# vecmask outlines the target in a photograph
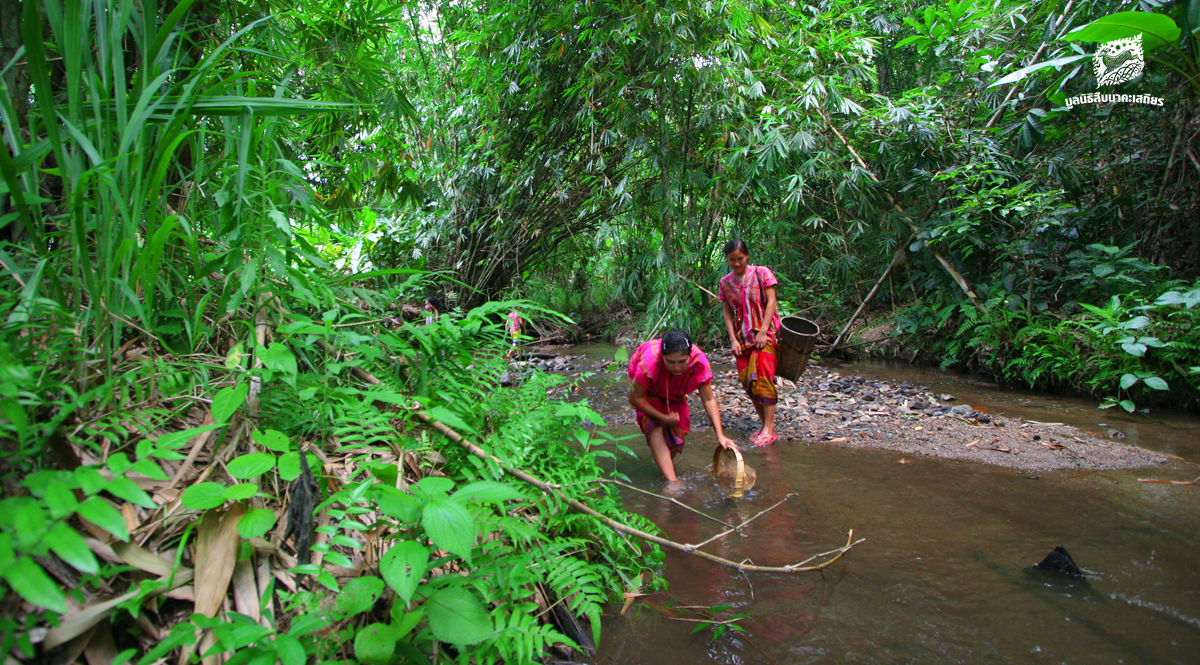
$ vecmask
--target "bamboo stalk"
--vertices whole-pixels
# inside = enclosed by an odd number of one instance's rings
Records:
[[[904,262],[907,252],[906,246],[901,246],[895,253],[892,260],[885,270],[854,313],[847,322],[827,352],[831,353],[839,347],[843,338],[880,288],[882,284],[890,274],[893,268]]]
[[[977,296],[969,286],[964,277],[937,251],[930,247],[930,251],[977,308],[982,311],[986,309],[978,301]],[[833,132],[850,152],[863,170],[876,184],[883,184],[845,137],[833,124],[827,115],[822,112],[822,117]],[[918,225],[907,218],[907,212],[889,191],[885,189],[884,194],[895,209],[903,216],[914,233],[919,231]],[[934,205],[922,220],[927,220],[940,201],[941,196],[939,194],[939,201],[935,201]]]
[[[991,129],[1003,113],[1005,106],[1011,99],[1019,87],[1014,84],[1010,89],[1005,98],[987,124],[984,129]],[[1056,31],[1063,19],[1070,12],[1075,0],[1070,0],[1067,4],[1063,11],[1055,21],[1052,29]],[[1048,45],[1049,40],[1045,40],[1034,54],[1032,61],[1036,62]]]

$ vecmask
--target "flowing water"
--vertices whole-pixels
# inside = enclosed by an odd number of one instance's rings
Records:
[[[605,620],[597,663],[924,663],[928,662],[1037,663],[1199,663],[1200,653],[1200,487],[1138,483],[1138,477],[1190,479],[1200,474],[1200,419],[1170,414],[1125,414],[1099,410],[1089,401],[996,389],[976,379],[898,364],[839,364],[841,374],[919,383],[959,396],[960,403],[987,404],[990,412],[1072,424],[1087,430],[1124,434],[1127,442],[1188,459],[1153,469],[1094,472],[1028,472],[924,456],[902,465],[896,452],[794,442],[746,452],[746,461],[758,471],[758,485],[741,500],[726,499],[707,471],[716,440],[711,432],[693,432],[675,465],[686,486],[678,496],[682,502],[735,525],[791,494],[795,496],[742,530],[704,548],[721,557],[784,566],[845,544],[848,528],[867,540],[821,574],[745,574],[667,549],[665,594],[636,600],[622,617],[616,605]],[[626,507],[655,521],[672,541],[699,543],[723,527],[660,499],[627,490]],[[713,643],[710,630],[670,618],[670,607],[730,605],[732,611],[748,613],[743,634],[727,634]],[[631,442],[639,458],[623,458],[617,465],[640,488],[661,492],[662,481],[636,428],[616,427],[613,434],[638,434]],[[1059,544],[1065,547],[1088,576],[1085,582],[1061,580],[1028,570]],[[623,402],[623,389],[614,377],[596,389],[611,409]],[[595,345],[566,351],[610,358],[612,347]]]

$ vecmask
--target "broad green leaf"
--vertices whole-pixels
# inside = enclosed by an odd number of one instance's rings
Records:
[[[1133,343],[1121,344],[1121,348],[1128,354],[1137,357],[1142,357],[1145,355],[1147,348],[1145,345]]]
[[[225,489],[224,495],[227,500],[234,501],[239,501],[251,498],[258,492],[257,484],[247,483],[232,485]]]
[[[475,542],[476,528],[474,522],[469,513],[462,505],[452,500],[446,499],[433,501],[425,505],[422,512],[422,525],[434,543],[440,548],[461,556],[469,563],[471,559],[471,550]]]
[[[387,583],[406,604],[410,601],[427,570],[429,550],[416,541],[402,541],[396,544],[383,555],[380,564],[380,571]]]
[[[146,508],[155,508],[158,506],[149,495],[132,481],[123,477],[111,480],[105,489],[112,494],[133,504]]]
[[[1145,378],[1144,383],[1150,388],[1156,390],[1168,390],[1169,387],[1166,381],[1160,377],[1156,376]]]
[[[291,445],[287,436],[281,432],[271,429],[263,431],[256,430],[252,434],[252,438],[256,443],[276,452],[285,453],[291,451]]]
[[[1121,389],[1127,389],[1138,382],[1138,377],[1133,374],[1126,373],[1121,377],[1120,384]]]
[[[275,642],[275,647],[280,661],[282,665],[305,665],[307,658],[307,654],[302,644],[296,638],[286,635],[276,635]]]
[[[247,540],[265,535],[275,524],[276,520],[274,512],[266,509],[255,509],[245,514],[239,521],[237,526],[237,530],[240,536]]]
[[[225,367],[230,370],[234,370],[240,366],[242,358],[246,355],[243,342],[238,342],[231,348],[229,353],[226,358]]]
[[[348,616],[360,614],[371,609],[382,593],[385,587],[383,580],[373,575],[351,579],[336,597],[336,606],[339,611]]]
[[[1095,42],[1105,42],[1142,35],[1143,49],[1147,52],[1169,43],[1177,42],[1181,32],[1175,21],[1165,15],[1139,11],[1118,12],[1104,17],[1071,32],[1061,38],[1066,41]]]
[[[614,357],[614,362],[619,364],[628,362],[629,358],[629,352],[627,348],[622,346],[616,350]]]
[[[184,491],[181,501],[184,507],[194,510],[206,510],[218,507],[224,504],[226,500],[224,486],[214,482],[205,482],[191,486]]]
[[[281,342],[274,342],[265,348],[260,348],[257,352],[264,365],[268,369],[279,372],[290,385],[294,386],[298,368],[296,359],[289,348]]]
[[[461,487],[452,495],[455,500],[477,500],[487,502],[501,502],[513,499],[522,499],[526,496],[513,485],[494,481],[477,481]]]
[[[81,572],[88,574],[94,574],[98,572],[98,563],[95,557],[79,533],[64,522],[60,522],[45,535],[45,543],[64,561]]]
[[[276,459],[274,455],[267,453],[252,453],[237,457],[228,463],[227,468],[230,476],[240,480],[245,480],[256,478],[274,467],[276,463]]]
[[[239,383],[234,386],[225,388],[217,392],[213,399],[211,410],[214,421],[218,423],[226,423],[244,402],[249,392],[249,385],[245,383]]]
[[[465,432],[472,433],[476,430],[470,426],[455,413],[447,408],[438,406],[428,409],[427,414],[432,418],[459,432]]]
[[[396,633],[397,639],[401,639],[413,630],[424,616],[424,607],[419,607],[411,612],[403,612],[403,608],[401,604],[394,604],[392,611],[393,624]]]
[[[31,557],[27,556],[18,559],[11,565],[2,571],[4,577],[14,591],[27,601],[36,606],[62,614],[66,614],[65,596],[58,586]]]
[[[493,636],[494,632],[490,618],[479,600],[466,589],[459,587],[451,587],[434,592],[429,598],[425,606],[430,626],[435,637],[445,642],[463,645],[475,644]]]
[[[1127,399],[1119,401],[1119,405],[1128,412],[1132,413],[1135,409],[1135,405],[1133,401]]]
[[[45,493],[45,498],[46,504],[49,509],[51,517],[55,519],[59,519],[74,513],[78,505],[78,502],[74,494],[66,484],[59,483],[47,487]]]
[[[175,449],[180,448],[191,439],[200,434],[224,426],[215,424],[202,427],[188,429],[161,435],[156,441],[156,445],[160,448]]]
[[[283,480],[290,482],[296,479],[300,475],[301,471],[300,457],[298,452],[289,452],[280,456],[278,460],[278,465],[280,476]],[[321,469],[321,464],[318,458],[311,454],[307,454],[307,460],[309,465],[309,469],[315,474]]]
[[[362,629],[355,638],[354,647],[355,655],[360,662],[371,664],[380,664],[389,662],[394,654],[397,639],[391,626],[380,623],[373,623]]]
[[[93,497],[79,506],[77,510],[79,516],[89,521],[112,534],[122,541],[127,541],[129,537],[126,523],[120,512],[99,497]]]
[[[140,474],[153,479],[160,480],[169,480],[169,476],[163,471],[161,466],[149,459],[142,459],[135,463],[130,467],[129,471]]]
[[[417,487],[424,492],[430,495],[443,495],[451,491],[455,484],[451,479],[438,476],[429,476],[418,481]]]
[[[1017,70],[1005,76],[988,86],[989,88],[1013,83],[1021,80],[1031,73],[1049,67],[1060,67],[1077,61],[1082,59],[1091,58],[1091,55],[1072,55],[1034,64]]]
[[[380,485],[376,485],[371,490],[373,497],[381,512],[406,524],[415,524],[420,520],[421,512],[421,505],[411,496],[393,488]]]

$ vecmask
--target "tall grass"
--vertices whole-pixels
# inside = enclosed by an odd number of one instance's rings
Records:
[[[217,44],[198,48],[185,20],[194,0],[185,0],[164,16],[154,0],[48,0],[25,3],[21,60],[26,61],[34,95],[27,117],[18,118],[8,89],[0,97],[4,149],[0,150],[0,175],[14,214],[5,219],[15,225],[3,259],[25,290],[26,305],[53,305],[72,317],[72,329],[55,331],[75,337],[87,352],[79,357],[78,378],[95,369],[110,374],[116,349],[133,334],[182,355],[202,348],[214,327],[212,311],[233,312],[272,279],[305,286],[293,265],[291,223],[307,210],[309,195],[300,167],[289,161],[277,130],[282,117],[351,108],[353,104],[297,99],[285,79],[275,82],[271,97],[254,96],[255,83],[269,76],[245,68],[235,45],[249,38],[268,18],[245,25]]]

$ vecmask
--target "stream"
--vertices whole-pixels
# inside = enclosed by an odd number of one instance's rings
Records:
[[[1189,481],[1200,473],[1200,419],[1179,414],[1100,411],[1092,401],[998,388],[974,377],[884,362],[824,363],[846,376],[921,383],[1015,417],[1056,421],[1124,438],[1125,442],[1183,458],[1166,466],[1128,470],[1031,472],[966,461],[921,456],[905,463],[898,452],[797,441],[744,452],[759,476],[755,488],[740,500],[727,499],[708,471],[716,439],[711,432],[693,432],[675,467],[685,486],[677,496],[682,502],[735,525],[793,493],[788,502],[704,549],[724,558],[778,567],[845,544],[848,529],[867,540],[823,572],[788,575],[739,572],[666,549],[666,592],[634,601],[622,616],[616,604],[605,617],[596,663],[915,663],[919,662],[1050,663],[1200,663],[1200,487],[1139,483],[1139,476]],[[697,543],[720,531],[720,526],[661,499],[625,490],[625,507],[654,521],[672,541]],[[711,630],[670,618],[670,607],[717,605],[752,615],[740,623],[745,633],[728,633],[713,642]],[[615,466],[643,490],[662,491],[662,480],[636,427],[610,427],[614,435],[638,435],[626,442],[638,457],[620,456]],[[589,381],[592,405],[603,413],[625,408],[622,371]],[[1086,573],[1086,581],[1063,580],[1029,569],[1060,544]],[[613,346],[591,345],[562,350],[591,358],[612,357]]]

